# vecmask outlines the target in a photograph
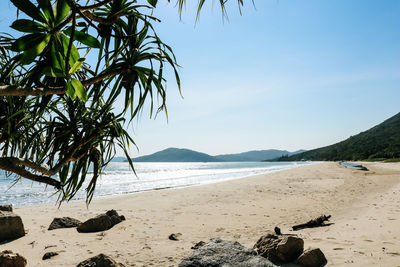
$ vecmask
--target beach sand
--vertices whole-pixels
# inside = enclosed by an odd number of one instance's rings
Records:
[[[200,241],[206,241],[214,237],[230,240],[238,240],[243,246],[252,247],[259,237],[276,226],[280,227],[283,233],[296,233],[305,240],[305,248],[311,246],[321,248],[328,260],[328,266],[400,266],[400,163],[362,163],[371,170],[367,172],[348,169],[333,162],[326,162],[268,174],[213,184],[176,189],[152,191],[108,199],[93,200],[88,210],[84,202],[63,204],[59,210],[57,206],[28,207],[14,210],[22,218],[27,232],[26,236],[8,243],[0,245],[0,251],[7,249],[17,252],[27,258],[29,266],[75,266],[80,262],[99,253],[103,253],[128,266],[177,266],[182,258],[190,254],[192,245]],[[83,221],[110,209],[115,209],[128,219],[109,230],[101,233],[79,233],[74,229],[46,230],[54,217],[70,216]],[[332,215],[330,226],[302,230],[294,232],[290,230],[293,225],[306,222],[322,214]],[[55,250],[59,255],[45,261],[41,259],[44,253]],[[172,233],[181,233],[180,241],[172,241],[167,238]]]

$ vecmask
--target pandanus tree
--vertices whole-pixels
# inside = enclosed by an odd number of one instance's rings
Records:
[[[92,198],[99,175],[115,155],[118,147],[124,152],[133,171],[133,164],[128,152],[134,141],[126,129],[132,121],[148,102],[151,116],[155,112],[166,111],[166,90],[164,74],[168,70],[174,72],[177,85],[180,90],[177,60],[171,48],[159,38],[153,24],[160,21],[151,15],[157,4],[157,0],[140,1],[118,0],[79,1],[75,0],[10,0],[18,10],[17,18],[10,27],[20,33],[15,37],[3,32],[0,36],[0,168],[18,179],[25,178],[54,187],[59,194],[59,201],[70,200],[85,183],[88,202]],[[180,13],[186,1],[178,0],[176,4]],[[93,169],[93,174],[86,180],[89,167]],[[226,0],[219,0],[224,13]],[[205,1],[201,0],[198,4],[198,13]],[[238,0],[239,7],[243,6],[243,1]],[[124,106],[115,108],[121,101]]]

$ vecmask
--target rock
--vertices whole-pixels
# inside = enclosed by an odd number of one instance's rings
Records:
[[[279,258],[282,262],[288,262],[292,261],[296,259],[302,254],[304,247],[304,242],[301,238],[293,236],[284,236],[278,244],[276,249],[278,253],[277,254]]]
[[[106,215],[110,217],[114,216],[118,216],[118,214],[116,210],[113,209],[108,211],[107,210]]]
[[[172,233],[174,234],[170,234],[168,238],[170,239],[168,240],[178,241],[180,237],[181,236],[183,235],[180,233]]]
[[[283,263],[290,262],[296,259],[300,256],[303,251],[304,245],[304,241],[300,238],[294,236],[282,235],[278,236],[269,232],[268,234],[261,237],[253,247],[257,252],[261,256],[266,258],[271,261],[275,263]]]
[[[275,234],[277,235],[281,235],[282,233],[281,234],[281,229],[279,227],[275,227],[274,230]]]
[[[25,234],[24,226],[21,217],[11,212],[5,211],[0,211],[0,242],[4,241],[18,238],[24,236]]]
[[[251,267],[255,266],[262,267],[277,267],[275,265],[265,258],[258,256],[254,250],[245,247],[235,241],[227,241],[219,239],[211,239],[208,243],[193,251],[193,253],[179,264],[179,267],[194,267],[192,266],[201,267],[218,266],[231,267],[235,266],[246,267]]]
[[[78,220],[73,218],[67,217],[64,217],[60,218],[54,218],[49,227],[48,230],[51,230],[65,228],[71,228],[79,226],[82,223]]]
[[[125,217],[124,216],[120,216],[114,215],[110,217],[111,221],[111,222],[113,226],[125,220]]]
[[[42,260],[46,260],[58,255],[60,254],[56,252],[47,252],[43,255]]]
[[[306,267],[319,267],[324,266],[327,262],[327,260],[325,256],[322,251],[318,248],[309,248],[303,252],[295,262],[297,264]]]
[[[192,249],[198,249],[206,244],[204,241],[201,241],[197,243],[192,247],[190,248]]]
[[[11,204],[9,205],[0,205],[0,211],[4,211],[13,212],[13,208]]]
[[[104,213],[106,214],[101,214],[82,223],[77,227],[78,232],[96,232],[103,231],[107,230],[111,228],[115,225],[125,220],[125,218],[123,215],[119,216],[117,212],[115,210],[111,210]]]
[[[2,252],[0,252],[0,267],[22,267],[26,266],[27,262],[25,258],[17,253],[13,253],[12,251],[6,250]]]
[[[111,218],[105,214],[102,214],[97,216],[86,221],[78,226],[77,229],[80,232],[95,232],[104,231],[110,229],[112,226]]]
[[[103,254],[100,254],[96,256],[88,259],[78,264],[77,267],[124,267],[125,265],[115,262],[112,258],[108,256]]]

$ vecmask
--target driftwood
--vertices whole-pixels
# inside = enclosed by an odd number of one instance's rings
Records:
[[[310,228],[326,226],[333,224],[331,223],[326,224],[325,221],[329,221],[329,220],[331,217],[331,215],[325,216],[327,215],[323,215],[319,217],[318,217],[315,219],[311,220],[306,223],[293,226],[292,229],[294,230],[298,230],[306,228]]]

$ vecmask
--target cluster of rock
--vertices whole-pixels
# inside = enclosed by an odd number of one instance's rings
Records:
[[[253,247],[257,253],[257,254],[266,258],[272,262],[277,264],[286,263],[292,262],[298,265],[306,267],[317,267],[324,266],[327,262],[326,258],[320,249],[316,248],[310,248],[304,251],[304,243],[303,239],[293,235],[279,235],[272,233],[268,233],[260,238]]]
[[[63,228],[77,228],[78,232],[86,233],[104,231],[125,220],[123,215],[120,216],[115,210],[110,210],[105,213],[101,214],[82,223],[78,220],[70,217],[54,218],[49,227],[48,230],[53,230]],[[19,238],[25,235],[24,227],[21,217],[13,213],[12,205],[0,205],[0,242],[8,241]],[[26,259],[17,253],[7,250],[0,252],[0,267],[24,267],[27,263]],[[96,266],[109,267],[124,267],[124,265],[116,262],[108,256],[100,254],[78,264],[78,267],[92,267]],[[47,260],[57,255],[57,252],[48,252],[43,255],[42,259]]]
[[[123,215],[119,216],[116,210],[110,210],[105,213],[99,215],[84,222],[83,223],[76,219],[68,217],[54,218],[49,227],[48,230],[51,230],[63,228],[77,228],[78,232],[86,233],[103,231],[108,230],[117,224],[125,220],[125,218]]]
[[[280,235],[269,233],[260,238],[256,243],[252,249],[247,248],[235,241],[227,241],[219,239],[211,239],[208,243],[197,246],[194,252],[180,263],[179,267],[187,267],[194,266],[198,267],[215,266],[258,266],[262,267],[279,266],[286,263],[293,263],[298,266],[311,267],[320,267],[325,265],[327,261],[321,250],[317,248],[311,248],[304,251],[304,242],[301,238],[291,235]]]
[[[275,233],[271,232],[259,238],[253,249],[247,248],[235,241],[227,241],[219,239],[211,239],[208,243],[200,242],[193,247],[194,252],[180,263],[179,267],[234,266],[251,267],[249,266],[269,267],[273,267],[287,263],[293,263],[298,266],[309,267],[320,267],[325,265],[327,261],[321,250],[317,248],[310,248],[304,251],[304,241],[300,238],[294,235],[287,235],[281,234],[280,229],[276,228]],[[125,220],[125,216],[121,216],[114,210],[110,210],[105,213],[101,214],[82,223],[78,220],[69,217],[55,218],[50,225],[48,230],[76,227],[78,231],[84,233],[104,231]],[[13,212],[12,205],[4,205],[0,207],[0,242],[18,238],[25,235],[25,231],[21,218]],[[77,267],[92,267],[96,266],[109,267],[124,267],[124,265],[103,254],[99,254],[78,264]],[[0,267],[24,267],[27,263],[26,259],[17,253],[7,250],[0,253]],[[43,257],[44,261],[59,254],[56,252],[48,252]],[[170,240],[178,241],[181,233],[169,235]]]

